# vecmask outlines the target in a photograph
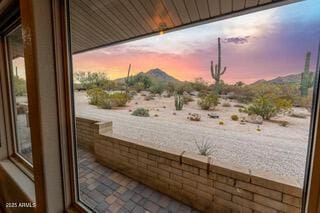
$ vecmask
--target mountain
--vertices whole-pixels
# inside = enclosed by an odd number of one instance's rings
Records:
[[[145,72],[141,72],[133,76],[133,77],[141,75],[144,75],[148,77],[153,80],[162,82],[166,83],[171,82],[176,83],[180,82],[179,80],[169,75],[164,71],[158,68],[154,68],[156,69],[152,69],[144,73]],[[121,78],[114,80],[114,81],[123,83],[125,80],[125,78]]]
[[[158,68],[155,69],[152,69],[145,73],[145,75],[151,78],[162,81],[167,82],[178,82],[180,81],[175,78],[169,75],[165,72],[162,70]]]
[[[276,78],[270,80],[266,80],[262,79],[255,82],[252,84],[265,83],[281,84],[290,83],[295,83],[299,84],[301,81],[301,73],[299,74],[292,74],[285,76],[280,76]],[[314,76],[314,73],[312,73],[312,76]]]

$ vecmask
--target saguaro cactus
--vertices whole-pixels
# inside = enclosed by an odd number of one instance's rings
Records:
[[[125,89],[126,93],[128,93],[130,81],[130,73],[131,69],[131,65],[130,63],[128,69],[127,78],[125,80],[126,88]]]
[[[215,92],[218,94],[219,93],[221,89],[220,87],[221,87],[220,83],[221,77],[226,71],[226,67],[225,66],[222,70],[221,61],[221,42],[219,37],[218,40],[218,62],[214,67],[213,62],[212,60],[211,62],[211,75],[214,80],[215,80],[214,91]]]
[[[308,52],[306,55],[304,70],[304,71],[301,75],[301,79],[300,88],[301,96],[307,96],[308,94],[308,89],[312,86],[313,82],[312,77],[313,79],[313,76],[311,72],[309,71],[310,65],[311,56],[311,52]]]
[[[176,94],[175,97],[175,106],[176,110],[182,110],[184,102],[183,104],[183,95]]]

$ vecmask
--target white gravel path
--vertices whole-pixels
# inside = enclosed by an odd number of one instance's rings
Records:
[[[224,120],[225,125],[221,126],[217,124],[217,120],[213,120],[208,118],[203,114],[201,122],[192,122],[186,119],[188,112],[199,112],[203,110],[196,110],[195,103],[190,108],[177,113],[176,117],[172,114],[173,110],[167,108],[162,110],[162,105],[158,107],[159,111],[151,110],[151,114],[159,113],[159,117],[153,117],[143,118],[130,115],[129,109],[134,109],[138,107],[132,102],[128,108],[120,110],[105,110],[97,108],[88,104],[84,93],[76,93],[76,114],[101,120],[109,120],[113,121],[113,129],[114,133],[135,139],[164,146],[191,152],[197,152],[195,141],[200,142],[205,140],[213,146],[214,150],[212,157],[216,160],[237,166],[243,167],[253,170],[271,173],[276,176],[289,177],[295,179],[302,187],[307,149],[309,123],[309,119],[286,118],[292,126],[286,127],[280,127],[278,124],[266,122],[261,126],[262,132],[256,131],[257,126],[252,124],[244,125],[231,121],[230,116],[233,107],[219,110],[220,118]],[[143,102],[140,98],[138,101]]]

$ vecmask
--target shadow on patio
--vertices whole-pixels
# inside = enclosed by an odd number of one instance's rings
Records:
[[[78,147],[79,176],[80,194],[80,199],[97,212],[156,212],[162,213],[167,212],[179,212],[184,213],[193,212],[197,212],[197,211],[167,196],[129,178],[113,170],[101,165],[95,161],[94,156],[89,152]]]

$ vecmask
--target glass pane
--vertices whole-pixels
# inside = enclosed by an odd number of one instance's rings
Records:
[[[202,5],[198,12],[205,16],[206,1],[144,1],[145,9],[140,0],[124,1],[110,0],[106,4],[96,1],[71,1],[71,21],[75,118],[76,124],[79,195],[82,201],[97,212],[131,211],[154,212],[191,212],[194,208],[204,212],[262,211],[269,212],[300,212],[311,119],[315,116],[312,111],[314,83],[316,78],[320,29],[320,5],[314,0],[309,0],[217,21],[167,32],[163,28],[172,26],[170,19],[173,13],[179,19],[175,4],[188,15],[188,9]],[[138,39],[137,36],[153,32],[158,29],[160,33]],[[218,205],[222,209],[214,209]]]
[[[28,101],[26,79],[26,74],[24,56],[22,35],[21,26],[12,32],[7,36],[7,45],[9,62],[11,81],[12,97],[15,127],[16,143],[16,150],[18,154],[19,154],[29,162],[32,163],[32,152],[29,121],[28,105]]]

